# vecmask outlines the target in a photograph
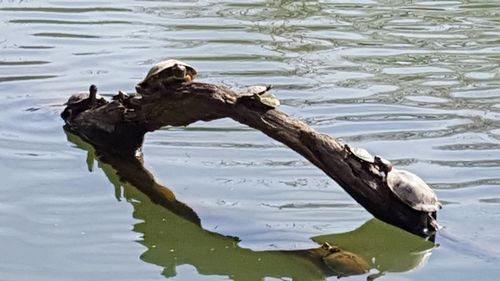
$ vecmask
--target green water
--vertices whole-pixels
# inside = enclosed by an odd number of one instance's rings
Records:
[[[337,280],[334,272],[306,252],[328,241],[368,262],[370,273],[346,277],[342,280],[365,280],[381,273],[377,280],[498,280],[500,268],[500,3],[489,1],[342,0],[338,1],[112,1],[0,1],[0,249],[0,280],[242,280]],[[92,158],[92,148],[64,132],[59,114],[69,94],[86,90],[91,83],[97,84],[101,94],[108,98],[119,90],[132,91],[153,63],[169,58],[181,59],[197,67],[200,81],[222,84],[236,89],[253,84],[271,84],[282,105],[280,109],[319,130],[391,160],[396,166],[417,173],[435,189],[444,206],[437,216],[445,229],[437,237],[435,245],[373,219],[334,182],[294,152],[258,132],[227,119],[180,128],[166,128],[147,135],[144,147],[144,167],[136,163],[127,168],[141,180],[134,185],[117,177],[115,168]],[[174,195],[178,201],[152,202],[140,183],[149,183],[168,199]],[[147,181],[147,175],[154,175],[155,182]]]

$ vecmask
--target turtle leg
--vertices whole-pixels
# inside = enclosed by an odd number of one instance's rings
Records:
[[[254,93],[253,96],[254,99],[260,102],[261,100],[260,94],[262,93]]]
[[[436,212],[432,212],[434,213],[429,213],[430,224],[434,229],[436,231],[442,228],[438,223],[436,219]]]

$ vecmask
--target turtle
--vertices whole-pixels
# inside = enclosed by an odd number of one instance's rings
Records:
[[[347,144],[344,144],[344,148],[352,155],[359,160],[367,163],[374,164],[375,162],[374,160],[374,156],[371,154],[365,149],[357,147],[352,147]]]
[[[143,81],[138,84],[140,87],[145,88],[158,83],[163,83],[188,82],[193,80],[197,76],[197,71],[190,65],[180,61],[172,59],[168,59],[160,62],[154,65],[149,71]]]
[[[113,96],[112,95],[112,100],[122,102],[127,99],[129,98],[129,96],[126,92],[119,90],[117,94]]]
[[[272,87],[271,85],[265,86],[259,85],[255,85],[257,86],[252,86],[245,88],[239,92],[239,96],[243,98],[243,99],[248,98],[255,100],[264,105],[268,107],[273,109],[279,106],[280,102],[274,95],[269,92]]]
[[[61,112],[61,117],[65,120],[72,118],[82,112],[86,110],[94,107],[103,105],[107,103],[105,99],[101,96],[97,94],[97,86],[93,84],[89,88],[89,92],[84,92],[73,94],[64,105],[66,105],[66,107],[62,113]]]
[[[365,149],[357,147],[352,147],[347,144],[344,144],[344,147],[347,151],[361,162],[363,163],[374,164],[378,170],[382,172],[386,176],[392,169],[392,163],[378,155],[374,156],[371,154]]]
[[[428,213],[430,217],[430,223],[437,231],[440,227],[436,220],[436,213],[442,206],[433,190],[418,176],[408,171],[396,169],[391,166],[386,168],[388,171],[386,177],[386,181],[387,185],[393,194],[405,204],[415,210]],[[380,163],[383,161],[380,156],[375,156],[375,162]]]
[[[131,102],[137,97],[141,97],[138,95],[128,95],[126,92],[119,90],[118,93],[111,97],[112,101],[119,103],[123,106],[125,107],[126,111],[134,111],[134,108],[138,107]]]
[[[363,274],[368,272],[370,268],[369,264],[362,258],[355,254],[341,249],[340,247],[332,246],[326,242],[320,247],[328,252],[322,258],[323,263],[333,272],[340,278],[346,276]]]

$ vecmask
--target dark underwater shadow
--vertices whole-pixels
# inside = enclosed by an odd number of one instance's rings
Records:
[[[311,238],[320,244],[326,242],[341,249],[333,254],[323,247],[300,250],[278,250],[256,251],[238,247],[239,238],[221,234],[203,229],[199,217],[192,208],[176,199],[175,194],[167,187],[156,182],[152,174],[145,169],[140,158],[122,156],[95,151],[94,147],[87,143],[77,136],[66,131],[68,140],[87,152],[87,163],[92,170],[94,159],[98,161],[98,167],[102,169],[114,187],[117,199],[125,198],[133,207],[133,217],[141,221],[134,225],[133,231],[142,234],[142,241],[137,241],[148,249],[139,257],[145,262],[161,266],[165,277],[172,277],[176,275],[176,267],[183,265],[192,265],[200,274],[207,275],[225,276],[231,280],[262,280],[267,277],[282,278],[290,278],[294,280],[324,280],[331,276],[345,277],[344,276],[365,274],[368,279],[376,278],[387,272],[398,272],[407,271],[423,265],[434,247],[433,243],[372,218],[355,230],[345,233],[325,235]]]

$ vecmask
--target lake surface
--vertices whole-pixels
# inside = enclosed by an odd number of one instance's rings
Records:
[[[325,240],[367,260],[371,270],[366,274],[346,277],[342,280],[362,280],[381,272],[380,280],[497,280],[500,272],[500,2],[491,0],[423,1],[399,0],[336,0],[330,1],[115,1],[0,1],[0,249],[0,280],[251,280],[336,280],[335,275],[295,255],[303,249],[318,248]],[[176,57],[198,68],[200,81],[223,84],[236,89],[254,84],[271,84],[282,103],[280,109],[319,130],[391,160],[396,166],[417,173],[433,187],[444,205],[438,220],[445,228],[433,244],[375,220],[334,182],[294,152],[259,132],[227,119],[195,124],[186,128],[166,128],[147,135],[144,147],[144,165],[160,185],[168,186],[178,199],[193,209],[201,220],[200,227],[152,202],[134,186],[118,180],[112,166],[92,159],[92,149],[64,132],[59,114],[69,94],[87,90],[91,83],[97,84],[102,95],[109,97],[121,89],[131,92],[155,62]]]

